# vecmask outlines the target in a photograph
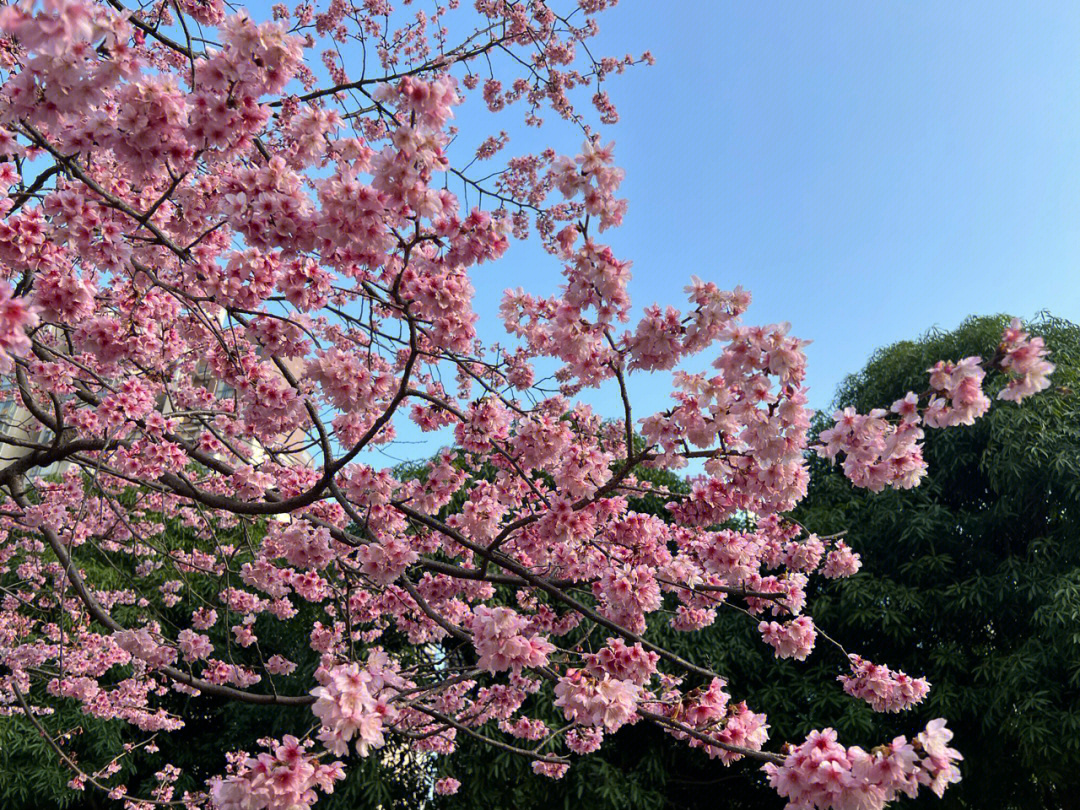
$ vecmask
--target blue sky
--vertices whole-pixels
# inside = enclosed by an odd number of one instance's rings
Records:
[[[653,52],[657,65],[633,70],[608,82],[622,120],[605,132],[615,139],[630,209],[623,228],[606,233],[619,255],[634,260],[633,297],[638,308],[654,301],[684,306],[683,286],[693,273],[728,288],[740,283],[755,294],[746,322],[791,321],[794,334],[814,341],[808,349],[812,406],[826,407],[843,375],[860,369],[874,349],[935,327],[954,328],[966,315],[1004,312],[1029,318],[1042,309],[1080,322],[1080,4],[915,2],[723,3],[689,2],[626,2],[600,16],[601,34],[593,53]],[[498,339],[495,310],[504,287],[521,285],[534,292],[551,294],[560,281],[557,263],[516,246],[505,260],[474,272],[483,337]],[[565,152],[577,143],[560,122],[551,122],[528,138],[512,141],[511,150],[550,144]],[[666,405],[658,381],[638,378],[639,415]],[[505,113],[507,128],[521,120],[517,111]],[[610,398],[592,399],[606,413]]]
[[[725,286],[740,282],[756,294],[748,319],[790,319],[795,333],[816,341],[809,350],[813,404],[825,405],[843,374],[859,369],[873,349],[937,325],[951,329],[967,314],[1001,312],[1030,316],[1041,308],[1080,321],[1080,5],[1073,3],[686,3],[665,3],[666,15],[654,18],[651,4],[628,4],[612,13],[612,35],[650,44],[658,64],[614,88],[623,115],[618,140],[632,208],[619,246],[636,261],[637,298],[670,298],[669,278],[692,270]]]

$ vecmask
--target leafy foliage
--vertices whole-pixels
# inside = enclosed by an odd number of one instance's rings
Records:
[[[829,587],[815,603],[816,618],[843,644],[860,645],[854,652],[918,673],[921,660],[933,689],[915,718],[872,718],[880,731],[936,716],[948,716],[965,757],[965,781],[945,799],[947,807],[1073,807],[1080,780],[1080,637],[1076,630],[1080,612],[1080,327],[1045,316],[1031,328],[1054,346],[1054,389],[1025,408],[999,407],[973,426],[928,433],[925,450],[930,472],[920,488],[872,495],[850,489],[838,472],[815,460],[809,496],[796,515],[821,534],[848,529],[850,541],[867,563],[860,575]],[[917,385],[935,357],[959,358],[985,351],[1001,330],[1002,318],[971,318],[953,333],[934,332],[919,341],[903,342],[878,352],[860,374],[850,377],[839,390],[837,404],[868,408]],[[835,715],[836,728],[854,736],[861,730],[854,716]],[[817,717],[827,717],[824,706],[814,704]],[[794,694],[808,692],[792,682]]]

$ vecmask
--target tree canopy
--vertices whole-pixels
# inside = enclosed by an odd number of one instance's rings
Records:
[[[915,710],[922,716],[948,716],[956,725],[957,745],[965,756],[966,779],[946,800],[946,806],[1021,808],[1077,807],[1080,784],[1080,505],[1080,326],[1047,315],[1030,328],[1055,346],[1055,386],[1027,408],[999,408],[972,426],[929,433],[924,450],[930,470],[919,488],[871,495],[850,489],[837,470],[815,460],[808,497],[795,512],[799,520],[823,533],[847,530],[849,542],[864,555],[864,569],[852,579],[831,585],[815,603],[814,615],[849,649],[927,676],[932,686],[925,705]],[[1004,318],[970,318],[953,332],[932,332],[920,340],[903,342],[877,352],[863,371],[849,378],[840,388],[836,403],[860,409],[912,388],[938,357],[974,355],[1002,325]],[[834,712],[833,722],[843,733],[885,732],[891,718]],[[795,678],[785,684],[793,694],[812,701],[812,693]],[[802,720],[781,726],[794,734],[808,725]],[[811,701],[810,713],[827,708]],[[785,714],[797,718],[793,702]]]
[[[29,0],[0,7],[0,401],[0,709],[33,757],[36,734],[72,773],[69,788],[130,809],[301,810],[365,783],[346,783],[348,771],[438,767],[434,795],[453,796],[463,783],[444,768],[464,740],[523,757],[537,776],[556,781],[625,727],[642,726],[723,766],[753,762],[793,808],[879,808],[901,796],[940,794],[962,777],[945,717],[860,745],[819,727],[786,741],[768,724],[753,683],[773,683],[776,659],[804,660],[817,645],[843,649],[812,617],[821,581],[852,577],[863,563],[839,533],[815,534],[791,515],[806,495],[811,453],[838,462],[849,485],[877,493],[916,488],[926,475],[925,431],[960,429],[1049,389],[1052,348],[1011,320],[968,357],[940,357],[910,391],[841,414],[811,442],[804,344],[785,323],[753,326],[750,293],[690,276],[681,306],[632,306],[629,261],[603,241],[628,210],[613,144],[601,135],[618,117],[603,81],[652,57],[606,56],[591,48],[609,0],[435,2],[429,10],[374,0],[234,9],[220,0],[127,5],[121,0]],[[499,310],[504,340],[483,341],[470,278],[532,237],[564,278],[555,295],[510,288]],[[927,698],[925,679],[852,656],[832,694],[878,712],[911,709]],[[742,674],[731,653],[692,640],[733,609],[758,633],[757,681]],[[377,451],[401,432],[441,433],[446,449],[411,473],[379,466]],[[526,126],[563,120],[539,153],[507,152],[510,135],[484,116],[516,106]],[[218,769],[182,747],[186,729],[221,729]],[[82,745],[71,709],[126,730]],[[633,379],[645,376],[671,394],[653,413],[633,401]],[[704,470],[687,489],[639,470],[677,471],[692,461]],[[664,517],[633,505],[652,496],[664,503]],[[927,642],[912,637],[914,654],[929,667]],[[149,775],[130,764],[144,753],[155,763]],[[591,395],[615,406],[603,414],[587,404]]]

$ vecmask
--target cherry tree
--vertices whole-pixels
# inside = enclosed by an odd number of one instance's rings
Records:
[[[811,448],[803,344],[784,325],[744,326],[750,293],[688,278],[684,308],[650,306],[631,324],[630,263],[599,240],[625,216],[613,149],[594,127],[617,121],[603,80],[651,57],[593,55],[598,16],[614,1],[478,0],[392,8],[386,0],[274,6],[265,20],[215,0],[177,0],[128,9],[121,0],[33,0],[0,8],[0,173],[8,196],[0,202],[0,370],[6,402],[0,493],[0,711],[26,717],[72,770],[72,788],[103,791],[126,806],[282,810],[312,806],[344,776],[350,758],[372,756],[394,736],[420,755],[449,756],[464,735],[532,759],[535,772],[556,779],[626,723],[649,722],[725,764],[756,759],[791,808],[875,808],[925,787],[939,794],[960,776],[944,719],[866,752],[822,729],[795,746],[774,744],[751,695],[732,695],[722,674],[650,641],[650,622],[700,632],[723,610],[743,611],[779,657],[805,659],[819,639],[838,649],[838,688],[882,711],[902,711],[926,697],[929,683],[840,649],[813,621],[805,603],[809,577],[850,577],[861,560],[839,537],[820,537],[786,515],[806,492],[808,451],[839,460],[853,485],[877,490],[919,484],[923,430],[972,424],[997,398],[1017,402],[1048,387],[1046,349],[1015,321],[988,357],[943,361],[928,371],[928,389],[865,415],[845,410]],[[176,791],[179,769],[166,762],[151,795],[129,795],[113,767],[84,771],[49,727],[50,707],[62,700],[150,735],[183,731],[184,719],[163,708],[171,693],[311,709],[310,722],[251,751],[221,751],[221,772],[198,791]],[[500,309],[507,337],[488,346],[478,340],[470,277],[526,239],[538,240],[566,277],[556,296],[509,290]],[[505,157],[510,137],[501,130],[465,146],[453,120],[481,104],[493,113],[516,105],[530,126],[558,120],[549,138],[583,147]],[[448,447],[413,478],[370,463],[404,424],[445,435]],[[309,683],[274,643],[278,624],[308,636],[320,663]],[[671,386],[671,407],[648,415],[632,411],[630,376],[651,375]],[[645,466],[676,470],[692,461],[700,471],[687,495],[671,493],[634,474]],[[627,499],[647,492],[670,498],[667,521],[630,511]],[[550,696],[566,724],[551,728],[530,712],[538,692]],[[608,420],[574,398],[597,387],[619,408]],[[391,632],[408,639],[413,654],[384,642]],[[723,528],[735,515],[750,519],[751,530]],[[447,776],[433,790],[452,794],[460,782]],[[122,584],[88,561],[127,572]]]

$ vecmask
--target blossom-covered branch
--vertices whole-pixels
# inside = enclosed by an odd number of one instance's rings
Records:
[[[768,751],[768,718],[731,694],[722,674],[655,641],[658,621],[686,633],[709,627],[723,608],[747,613],[778,657],[805,659],[824,633],[804,611],[810,579],[852,576],[861,559],[839,536],[819,537],[785,516],[807,492],[809,429],[803,345],[786,324],[744,325],[751,294],[690,277],[683,309],[653,304],[636,315],[629,296],[630,262],[599,240],[627,211],[613,148],[588,121],[618,118],[602,81],[651,56],[593,57],[588,47],[608,0],[581,0],[560,11],[542,0],[435,3],[433,13],[394,10],[386,3],[274,6],[271,21],[227,11],[221,0],[183,0],[130,10],[119,0],[45,0],[0,8],[0,180],[0,373],[5,404],[0,442],[0,712],[31,716],[69,700],[91,715],[154,733],[183,729],[169,699],[205,695],[273,707],[311,707],[310,722],[279,739],[256,740],[259,751],[222,751],[220,775],[176,796],[180,774],[170,763],[152,796],[129,796],[121,780],[78,769],[74,788],[97,787],[133,809],[177,801],[191,808],[282,810],[312,805],[344,777],[350,756],[373,756],[395,737],[417,752],[450,755],[463,735],[530,758],[537,773],[555,778],[624,725],[647,721],[725,764],[755,758],[794,807],[876,806],[925,784],[938,791],[958,777],[944,724],[866,755],[819,733],[794,752]],[[844,413],[820,441],[858,486],[915,485],[921,475],[920,428],[968,424],[991,407],[980,386],[990,368],[1008,377],[1000,398],[1018,401],[1047,387],[1046,348],[1012,324],[989,364],[973,358],[932,368],[928,395],[908,395],[888,412]],[[554,296],[510,289],[499,308],[507,339],[487,346],[478,337],[470,276],[535,234],[566,280]],[[501,158],[512,138],[500,129],[470,146],[452,122],[476,96],[491,113],[518,106],[531,126],[549,113],[566,120],[579,147]],[[881,710],[901,710],[924,698],[928,683],[851,655],[841,688]],[[447,449],[407,474],[370,463],[404,426],[444,437]],[[635,417],[630,395],[634,374],[672,381],[671,408]],[[644,468],[680,469],[694,459],[704,465],[686,493],[649,483]],[[608,419],[575,399],[587,387],[608,392],[620,418]],[[644,494],[667,503],[663,518],[631,507]],[[544,697],[566,722],[550,729],[535,709]],[[434,790],[451,794],[460,782],[446,776]]]

